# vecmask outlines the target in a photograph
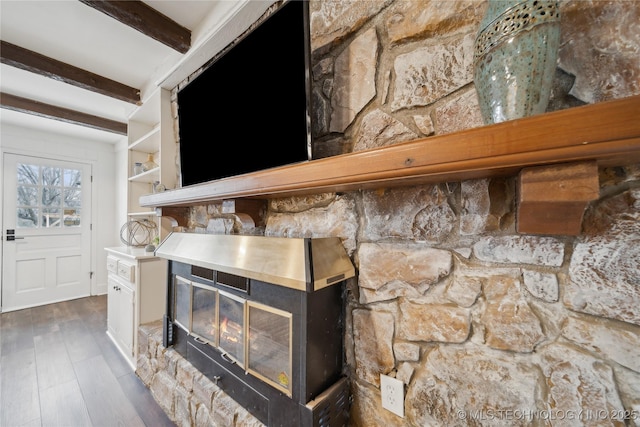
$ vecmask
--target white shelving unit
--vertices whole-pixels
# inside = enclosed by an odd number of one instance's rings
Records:
[[[108,288],[107,329],[108,335],[132,368],[136,369],[138,350],[138,327],[143,324],[161,319],[166,306],[166,293],[167,261],[143,250],[143,248],[119,247],[105,248],[107,253]]]
[[[127,215],[129,220],[146,219],[155,222],[161,241],[171,230],[163,226],[161,218],[156,216],[155,210],[140,206],[139,200],[142,195],[153,193],[154,183],[162,184],[166,189],[172,189],[176,187],[176,169],[175,164],[176,148],[171,111],[170,91],[159,88],[129,117],[128,130],[128,168]],[[137,174],[133,173],[135,162],[145,163],[151,157],[158,167]]]
[[[166,260],[155,256],[153,252],[146,252],[144,247],[123,246],[107,248],[108,294],[108,328],[107,333],[135,371],[138,350],[137,333],[139,325],[160,319],[165,311],[167,265]],[[159,87],[129,118],[128,127],[127,168],[127,220],[149,220],[156,224],[158,235],[162,241],[171,230],[167,220],[167,225],[163,227],[162,217],[158,217],[154,208],[140,206],[139,202],[140,196],[153,193],[154,182],[162,183],[168,190],[176,187],[176,169],[175,164],[176,148],[171,111],[170,92]],[[141,173],[134,173],[134,166],[136,162],[144,163],[151,157],[158,166]]]

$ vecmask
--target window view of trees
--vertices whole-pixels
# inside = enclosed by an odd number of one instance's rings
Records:
[[[59,167],[35,164],[27,164],[19,163],[17,167],[17,216],[16,227],[21,228],[35,228],[76,227],[80,226],[80,212],[82,196],[81,186],[82,180],[82,171],[77,169],[68,169]]]

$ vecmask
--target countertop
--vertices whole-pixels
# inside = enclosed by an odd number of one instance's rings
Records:
[[[129,258],[133,260],[161,259],[155,256],[154,252],[146,252],[144,247],[139,247],[120,246],[116,247],[108,247],[104,248],[107,252],[112,253],[119,256]]]

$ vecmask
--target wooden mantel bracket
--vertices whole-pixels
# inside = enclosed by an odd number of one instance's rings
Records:
[[[223,200],[222,207],[222,213],[229,214],[234,214],[243,224],[245,228],[261,227],[265,225],[265,219],[267,208],[267,199],[229,199]]]
[[[172,228],[179,227],[188,227],[189,207],[157,207],[155,210],[157,216],[165,218],[169,220]]]
[[[599,198],[599,187],[598,166],[596,161],[586,161],[582,162],[547,166],[524,168],[519,175],[518,186],[517,229],[518,233],[535,234],[568,235],[577,235],[581,234],[583,214],[589,202]]]

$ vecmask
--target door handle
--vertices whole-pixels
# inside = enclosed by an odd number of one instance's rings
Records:
[[[224,352],[220,354],[220,357],[224,360],[231,364],[235,364],[236,362],[229,356],[227,352]]]
[[[8,241],[12,241],[20,239],[24,239],[24,237],[19,237],[15,236],[15,229],[7,229],[6,232],[6,240]]]

